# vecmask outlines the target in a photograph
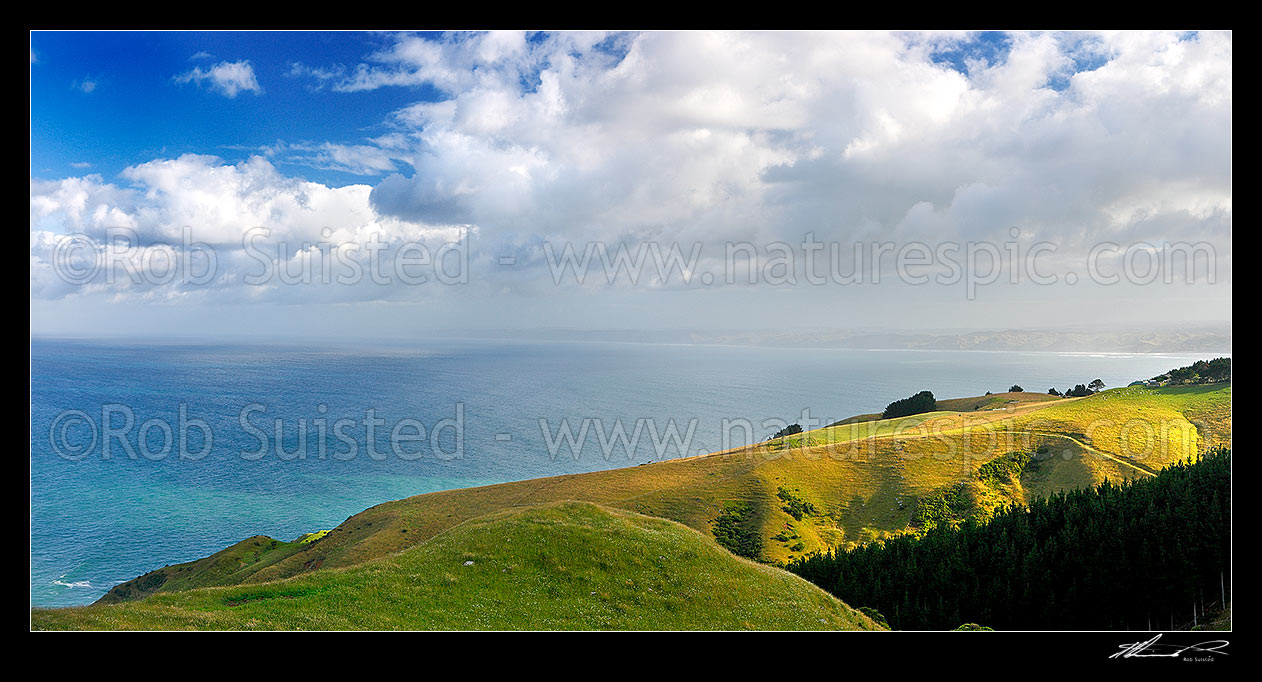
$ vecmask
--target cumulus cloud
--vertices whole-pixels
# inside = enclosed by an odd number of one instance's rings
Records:
[[[373,202],[381,212],[411,219],[468,222],[504,234],[635,235],[661,231],[699,237],[771,237],[822,230],[841,238],[881,234],[950,237],[995,235],[1017,225],[1027,232],[1067,239],[1133,231],[1138,216],[1187,213],[1222,230],[1230,218],[1231,43],[1230,34],[1013,34],[993,59],[969,55],[976,36],[922,34],[670,33],[633,35],[565,34],[528,39],[520,34],[451,35],[439,40],[403,35],[354,69],[322,74],[339,91],[427,85],[448,93],[442,100],[420,102],[395,112],[391,121],[415,140],[410,161],[416,172],[388,176],[374,189]],[[958,51],[961,69],[941,57],[944,51]]]
[[[378,214],[369,203],[371,187],[364,185],[334,187],[284,176],[265,158],[257,155],[237,164],[227,164],[215,157],[189,154],[173,159],[161,159],[129,167],[120,175],[125,184],[112,183],[95,174],[52,181],[31,180],[30,194],[32,294],[53,297],[74,293],[89,295],[106,291],[168,296],[175,290],[157,277],[137,277],[144,282],[132,283],[129,275],[104,283],[105,273],[80,291],[59,282],[54,266],[58,241],[67,235],[78,235],[103,249],[118,244],[129,263],[143,264],[148,249],[174,249],[180,258],[194,243],[214,251],[220,268],[216,279],[185,288],[180,294],[216,292],[215,296],[256,297],[269,292],[288,298],[315,300],[325,297],[356,299],[387,298],[402,293],[403,287],[347,287],[325,286],[318,290],[278,287],[275,280],[256,287],[241,287],[247,273],[264,271],[253,253],[269,256],[275,267],[292,262],[295,273],[324,249],[345,248],[364,268],[373,256],[364,249],[371,242],[394,248],[406,243],[426,245],[432,255],[444,245],[460,241],[466,230],[465,226],[422,224]],[[322,276],[317,261],[314,273],[317,280]]]
[[[263,90],[258,82],[253,68],[248,59],[232,62],[222,61],[207,69],[196,67],[190,71],[175,76],[173,80],[178,83],[195,83],[209,87],[213,90],[229,98],[235,98],[239,93],[246,92],[262,94]]]
[[[277,144],[272,160],[383,178],[373,184],[330,187],[286,176],[262,156],[234,165],[198,155],[156,160],[130,167],[115,185],[96,176],[32,183],[32,232],[90,231],[111,222],[127,223],[155,242],[176,237],[183,225],[195,225],[218,244],[239,241],[243,226],[273,225],[276,240],[314,239],[327,226],[343,239],[361,239],[372,230],[398,235],[448,234],[465,226],[486,257],[513,255],[521,266],[505,278],[519,294],[538,279],[543,241],[700,243],[720,258],[726,242],[795,243],[805,235],[842,244],[866,240],[920,241],[1007,240],[1016,226],[1023,240],[1052,241],[1066,258],[1079,256],[1101,240],[1213,242],[1231,277],[1231,33],[1014,33],[995,39],[964,33],[784,33],[670,32],[637,34],[492,32],[431,37],[399,34],[354,66],[293,64],[289,75],[325,90],[348,94],[384,88],[412,88],[426,95],[386,116],[387,134],[363,141]],[[229,96],[260,89],[248,62],[223,62],[207,71],[197,68],[176,80],[203,83]]]

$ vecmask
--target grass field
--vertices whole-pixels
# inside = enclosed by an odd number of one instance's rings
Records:
[[[964,412],[987,411],[1010,408],[1035,403],[1057,400],[1057,396],[1044,393],[1024,392],[1007,392],[974,397],[936,400],[939,410],[950,412]],[[882,420],[882,412],[854,416],[830,425],[834,426]]]
[[[1231,443],[1231,384],[1167,388],[1124,387],[1081,398],[1058,399],[1040,394],[1006,394],[939,402],[939,406],[960,408],[887,420],[849,421],[737,450],[634,467],[432,493],[380,504],[353,516],[322,535],[284,544],[259,535],[199,561],[165,567],[116,587],[103,601],[124,601],[204,586],[257,585],[296,576],[319,575],[423,547],[453,528],[490,514],[572,500],[674,521],[700,532],[718,551],[715,536],[725,537],[727,547],[764,562],[779,563],[822,549],[851,546],[970,517],[983,518],[997,508],[1068,489],[1143,476],[1219,444]],[[1019,466],[999,466],[1019,460],[1011,453],[1027,453]]]
[[[880,629],[874,622],[811,584],[787,572],[736,557],[696,531],[673,522],[584,503],[566,502],[501,512],[460,524],[409,550],[342,570],[326,570],[263,585],[206,588],[159,594],[140,601],[67,609],[32,611],[33,626],[38,629],[602,629],[794,630],[825,629],[857,630]]]

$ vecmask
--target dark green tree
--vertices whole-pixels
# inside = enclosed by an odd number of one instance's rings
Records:
[[[1117,485],[1110,482],[1032,500],[1028,506],[1004,509],[984,524],[966,521],[957,528],[939,525],[918,536],[902,536],[852,549],[815,554],[790,562],[788,568],[858,608],[872,608],[885,615],[893,629],[949,630],[963,623],[981,623],[997,629],[1114,630],[1177,626],[1191,620],[1192,604],[1200,614],[1231,598],[1231,454],[1226,449],[1210,452],[1198,461],[1169,465],[1154,477]]]
[[[910,397],[895,401],[886,406],[882,418],[891,418],[923,413],[936,410],[936,401],[931,391],[922,391]]]

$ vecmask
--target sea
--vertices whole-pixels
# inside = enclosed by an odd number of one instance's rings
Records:
[[[433,491],[628,466],[710,452],[762,440],[790,422],[810,428],[857,414],[877,412],[894,400],[928,389],[940,399],[1006,391],[1013,383],[1038,393],[1099,379],[1114,388],[1205,358],[1207,354],[1157,354],[815,349],[673,344],[446,339],[372,343],[322,342],[252,344],[100,341],[35,337],[31,342],[30,513],[31,605],[39,608],[90,604],[115,585],[158,567],[200,558],[257,533],[284,540],[337,525],[349,516],[378,503]]]

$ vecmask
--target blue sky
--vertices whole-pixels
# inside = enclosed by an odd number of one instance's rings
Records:
[[[358,32],[223,32],[45,32],[32,34],[31,47],[37,61],[31,71],[32,175],[48,178],[90,170],[110,176],[131,165],[155,158],[192,153],[217,155],[228,161],[238,161],[270,145],[326,142],[354,145],[395,130],[387,120],[389,113],[412,103],[445,99],[443,93],[425,84],[338,94],[294,72],[294,64],[324,68],[353,67],[392,42],[389,35]],[[931,54],[932,61],[968,75],[971,63],[990,66],[1004,61],[1013,39],[1003,32],[981,32],[938,46]],[[229,99],[202,84],[177,82],[180,75],[218,63],[248,61],[263,91],[240,93]],[[381,177],[384,173],[353,174],[281,160],[277,163],[293,175],[328,184],[343,184]],[[626,41],[613,36],[593,47],[621,58]],[[525,93],[537,86],[537,75],[526,74],[522,83]],[[1068,79],[1060,75],[1053,82],[1062,90]],[[440,34],[420,34],[440,42]]]
[[[405,335],[436,327],[740,328],[799,309],[790,324],[804,327],[979,328],[1145,322],[1165,318],[1172,301],[1183,302],[1189,322],[1231,320],[1232,120],[1232,34],[1228,32],[495,32],[437,34],[337,32],[35,32],[31,34],[30,289],[33,333],[230,332],[248,336],[263,326]],[[268,267],[310,268],[321,253],[363,262],[374,239],[390,254],[462,244],[469,280],[448,286],[267,282],[244,281],[260,261],[247,245],[261,226]],[[558,279],[554,253],[593,247],[698,253],[675,278],[647,270],[640,279],[596,273],[582,282]],[[1214,282],[1183,274],[1115,285],[1087,273],[1092,252],[1115,243],[1108,269],[1150,252],[1164,259],[1172,244],[1190,244],[1213,256]],[[1042,243],[1053,246],[1038,267],[1059,277],[999,277],[978,291],[957,278],[939,250],[982,248],[1022,254]],[[864,261],[865,282],[804,285],[819,260],[888,244],[896,254],[925,245],[931,252],[932,284],[901,271],[893,257]],[[57,254],[71,236],[95,245],[94,263],[119,255],[102,247],[118,229],[136,237],[123,255],[140,263],[142,278],[71,280]],[[776,247],[813,241],[826,245],[789,263],[793,282],[740,282],[729,277],[726,248],[751,245],[768,265]],[[165,254],[188,255],[186,236],[215,248],[218,269],[207,283],[151,276]]]
[[[978,33],[962,41],[949,43],[938,48],[930,56],[935,63],[945,64],[964,75],[968,75],[970,68],[969,62],[979,62],[988,65],[1004,61],[1011,46],[1012,40],[1010,36],[1001,32],[990,31]]]
[[[388,132],[387,113],[407,104],[439,97],[430,87],[388,88],[348,94],[316,90],[310,79],[290,75],[294,62],[322,66],[358,64],[389,41],[378,34],[306,32],[175,32],[171,33],[121,32],[77,33],[33,33],[30,44],[36,60],[31,69],[31,167],[33,176],[50,178],[82,173],[86,162],[91,172],[112,176],[135,163],[187,153],[212,154],[233,162],[248,157],[253,150],[282,141],[291,144],[328,141],[351,144]],[[176,77],[198,67],[248,60],[264,92],[243,92],[230,99],[201,84],[176,82]],[[362,179],[351,174],[281,163],[292,174],[328,184],[344,184]],[[87,93],[81,86],[86,82],[93,84]]]

